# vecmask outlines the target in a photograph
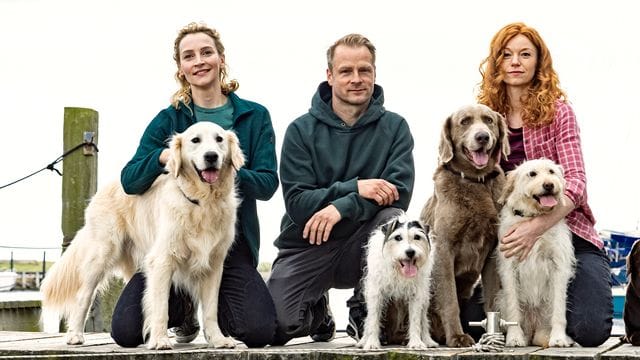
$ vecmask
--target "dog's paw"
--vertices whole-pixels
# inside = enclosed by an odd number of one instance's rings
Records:
[[[427,345],[421,340],[419,339],[413,340],[415,339],[410,339],[406,347],[410,349],[416,349],[418,350],[427,349]]]
[[[365,350],[372,350],[379,349],[381,348],[381,344],[378,338],[374,336],[367,336],[369,337],[364,337],[355,345]]]
[[[212,337],[208,342],[209,346],[215,348],[235,348],[236,344],[232,337],[226,337],[221,335],[221,336],[216,337]]]
[[[83,334],[81,333],[70,332],[67,335],[66,343],[69,345],[80,345],[84,343],[85,341]]]
[[[152,350],[169,350],[173,348],[172,344],[168,336],[160,336],[156,338],[150,338],[146,345],[147,349]]]
[[[448,347],[469,347],[475,344],[475,342],[471,336],[467,334],[456,334],[458,335],[454,335],[447,339],[446,343]]]
[[[573,339],[572,339],[564,333],[559,333],[561,334],[551,334],[551,336],[549,342],[549,347],[569,347],[573,345],[574,343]]]
[[[428,337],[422,339],[423,343],[429,348],[439,347],[439,343],[435,342],[430,336],[426,336]]]
[[[505,346],[510,347],[524,347],[528,345],[523,332],[520,326],[510,326],[507,331],[505,342]]]

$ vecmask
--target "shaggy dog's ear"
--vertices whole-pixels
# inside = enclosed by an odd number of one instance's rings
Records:
[[[442,129],[441,134],[439,148],[439,160],[440,164],[445,164],[452,160],[454,155],[453,152],[453,146],[451,138],[451,123],[453,120],[453,114],[446,119],[446,120]]]
[[[229,157],[231,160],[231,164],[237,172],[245,163],[244,156],[240,147],[239,140],[236,134],[232,131],[227,131],[227,138],[229,146],[228,149],[229,153]]]
[[[508,127],[505,118],[499,112],[494,112],[495,116],[495,120],[498,122],[499,132],[499,142],[501,145],[501,153],[505,160],[507,160],[510,153],[510,147],[508,139]],[[499,164],[500,160],[500,153],[497,153],[497,161]]]
[[[181,167],[182,158],[181,156],[182,138],[180,134],[175,134],[172,138],[169,145],[170,152],[169,159],[167,163],[166,167],[170,174],[174,176],[174,177],[178,177],[179,172]]]
[[[499,198],[498,198],[497,202],[502,205],[506,204],[507,199],[512,192],[513,192],[515,185],[515,177],[516,179],[515,171],[510,171],[512,172],[507,173],[505,183]]]

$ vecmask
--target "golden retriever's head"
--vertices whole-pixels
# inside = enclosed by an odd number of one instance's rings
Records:
[[[244,165],[244,159],[237,136],[231,131],[226,131],[217,124],[203,120],[192,125],[183,132],[173,136],[170,144],[171,154],[166,167],[175,178],[182,174],[193,182],[197,181],[211,185],[215,184],[221,176],[226,176],[225,172],[236,171]]]
[[[498,201],[514,211],[518,211],[522,212],[521,216],[534,216],[551,211],[556,205],[564,203],[564,195],[565,181],[563,177],[563,170],[558,164],[548,159],[537,159],[526,161],[507,174],[507,179],[501,195]]]
[[[448,117],[442,129],[439,150],[439,160],[441,164],[447,164],[454,161],[459,170],[474,171],[493,170],[493,166],[500,161],[501,156],[507,157],[510,152],[507,136],[507,126],[503,116],[484,105],[476,104],[462,107]]]
[[[406,216],[402,215],[381,226],[379,236],[384,236],[383,255],[386,262],[390,262],[399,275],[405,278],[411,278],[415,277],[423,266],[426,266],[429,258],[430,248],[427,232],[423,226],[419,221],[409,221]]]

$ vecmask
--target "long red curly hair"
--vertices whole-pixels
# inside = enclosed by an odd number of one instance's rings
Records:
[[[520,100],[523,110],[522,119],[525,126],[532,127],[539,127],[553,123],[554,117],[556,100],[566,101],[566,94],[559,88],[559,78],[552,65],[552,60],[549,50],[539,34],[534,28],[528,26],[523,23],[517,22],[505,26],[495,34],[490,44],[489,56],[482,61],[479,68],[483,80],[478,84],[479,90],[477,97],[478,102],[488,106],[506,116],[511,110],[505,83],[503,82],[504,76],[501,66],[504,56],[504,50],[508,42],[517,35],[521,34],[527,37],[534,45],[537,51],[537,66],[535,74],[529,87]]]

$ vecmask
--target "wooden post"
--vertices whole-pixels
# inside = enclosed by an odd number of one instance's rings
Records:
[[[62,208],[62,223],[63,241],[62,245],[63,251],[67,248],[80,228],[84,225],[84,211],[97,189],[97,173],[98,157],[96,151],[91,151],[91,146],[83,146],[67,155],[63,161]],[[65,107],[64,112],[63,145],[65,153],[79,144],[91,142],[98,145],[98,112],[92,109],[82,108]],[[101,312],[94,307],[87,323],[87,331],[102,331],[102,318],[94,315]]]
[[[63,252],[73,239],[76,233],[84,224],[84,211],[91,198],[95,193],[97,188],[97,165],[98,161],[97,152],[89,155],[84,155],[82,147],[66,156],[63,161],[62,210],[62,223],[63,241],[62,246]],[[93,133],[93,143],[98,144],[98,112],[91,109],[65,107],[64,112],[63,147],[65,152],[79,144],[84,143],[85,133]]]

